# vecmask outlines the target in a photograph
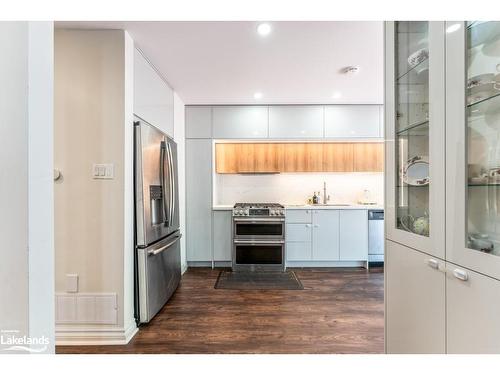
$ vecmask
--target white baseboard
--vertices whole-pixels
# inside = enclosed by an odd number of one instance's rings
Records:
[[[132,321],[126,328],[120,327],[107,327],[91,325],[68,325],[64,324],[56,325],[56,345],[126,345],[138,331],[135,321]]]
[[[188,267],[187,263],[186,262],[183,266],[182,264],[181,270],[181,274],[183,274],[187,271]]]

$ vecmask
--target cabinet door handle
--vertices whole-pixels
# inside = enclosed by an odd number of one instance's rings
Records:
[[[431,258],[429,258],[426,263],[427,263],[428,266],[436,270],[441,272],[446,273],[446,268],[442,267],[441,266],[438,260]]]
[[[311,226],[311,224],[306,224],[305,226],[308,228],[312,227]]]
[[[427,264],[432,268],[438,270],[439,270],[439,263],[436,259],[432,259],[432,258],[427,260]]]
[[[462,281],[467,281],[469,277],[467,272],[464,270],[458,269],[458,268],[453,270],[453,275],[458,279]]]
[[[314,226],[315,228],[319,227],[319,224],[315,224]]]

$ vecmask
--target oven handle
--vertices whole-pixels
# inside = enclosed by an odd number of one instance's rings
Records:
[[[233,221],[238,222],[251,222],[249,223],[256,222],[267,222],[269,223],[276,222],[280,223],[285,221],[285,219],[283,218],[243,218],[235,217],[234,216]]]
[[[253,245],[278,244],[284,244],[285,242],[285,240],[263,240],[259,241],[253,240],[238,240],[236,239],[232,241],[236,244],[244,244]]]

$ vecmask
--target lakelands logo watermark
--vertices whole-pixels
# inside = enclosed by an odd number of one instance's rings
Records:
[[[12,352],[17,351],[21,351],[32,353],[42,353],[46,351],[48,347],[49,343],[49,339],[45,336],[37,337],[32,337],[24,335],[20,335],[20,330],[0,330],[0,351],[8,351]]]

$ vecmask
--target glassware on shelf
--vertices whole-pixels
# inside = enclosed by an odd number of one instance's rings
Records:
[[[429,187],[430,181],[428,175],[429,135],[429,62],[428,34],[428,22],[422,21],[405,21],[396,23],[395,50],[396,48],[395,65],[396,134],[396,166],[398,173],[396,189],[396,222],[398,228],[418,235],[429,236],[430,223],[429,214]]]
[[[500,256],[500,100],[500,22],[493,22],[474,21],[468,23],[466,34],[467,51],[466,60],[467,73],[466,103],[467,159],[468,166],[467,191],[467,231],[466,246],[471,249]]]

